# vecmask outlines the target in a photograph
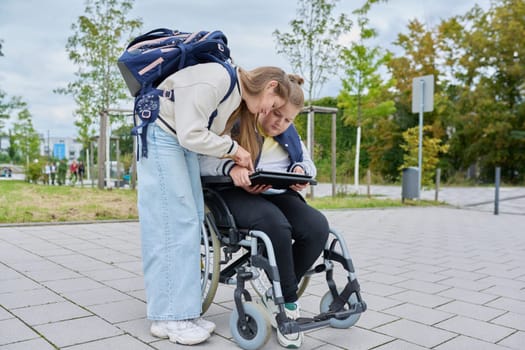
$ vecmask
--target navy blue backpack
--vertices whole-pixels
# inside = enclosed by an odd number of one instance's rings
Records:
[[[141,136],[142,144],[142,156],[147,157],[147,147],[146,138],[147,126],[159,117],[159,97],[162,96],[174,101],[175,97],[172,89],[168,91],[157,89],[158,85],[170,75],[184,68],[201,63],[215,62],[223,65],[228,72],[231,79],[230,87],[221,102],[227,99],[232,92],[237,82],[236,70],[232,64],[226,36],[220,31],[201,31],[192,33],[160,28],[146,33],[132,40],[118,60],[117,64],[131,94],[135,98],[134,113],[141,121],[140,125],[135,124],[132,130],[133,135]],[[210,127],[217,113],[216,109],[209,118],[208,128]]]

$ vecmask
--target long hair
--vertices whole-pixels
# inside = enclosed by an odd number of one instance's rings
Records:
[[[239,144],[248,151],[254,161],[259,156],[261,146],[257,130],[256,116],[248,110],[246,103],[243,100],[239,107],[231,115],[226,125],[225,132],[230,132],[237,121],[238,127],[232,135],[232,138],[236,140]],[[304,93],[301,86],[304,84],[304,79],[298,75],[292,74],[288,74],[283,84],[279,83],[279,86],[286,86],[288,91],[287,101],[299,109],[304,108]],[[266,84],[269,80],[255,84],[252,78],[251,83],[253,86],[262,84],[263,88],[258,88],[252,87],[251,92],[256,94],[261,92]],[[277,68],[281,73],[285,73]]]

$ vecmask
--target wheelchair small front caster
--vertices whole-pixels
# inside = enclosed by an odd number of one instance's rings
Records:
[[[251,350],[255,350],[260,348],[266,344],[271,334],[271,327],[265,311],[261,306],[253,302],[247,302],[243,304],[246,319],[246,323],[241,322],[237,309],[234,309],[230,317],[230,330],[235,341],[242,349]]]
[[[334,328],[345,329],[349,328],[356,324],[360,317],[361,313],[350,315],[344,319],[338,319],[334,318],[330,319],[330,326]],[[320,302],[320,312],[323,313],[328,311],[332,302],[334,298],[329,290],[322,298]],[[347,303],[345,306],[345,310],[349,309],[349,305],[355,305],[357,302],[357,298],[355,294],[356,293],[352,293],[349,298]],[[341,293],[341,290],[338,290],[338,293]]]

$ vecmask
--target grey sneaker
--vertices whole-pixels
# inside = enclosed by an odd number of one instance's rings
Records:
[[[199,318],[193,319],[190,321],[192,322],[198,326],[204,329],[209,333],[213,333],[216,327],[215,323],[211,322],[200,317]]]
[[[161,338],[168,338],[172,342],[187,345],[192,345],[201,343],[205,341],[210,337],[210,333],[204,329],[192,322],[187,320],[181,321],[154,321],[151,326],[150,331],[153,336]]]

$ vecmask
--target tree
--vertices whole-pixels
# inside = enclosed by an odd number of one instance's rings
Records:
[[[377,36],[376,31],[368,26],[369,20],[362,14],[358,19],[358,23],[360,31],[360,38],[358,42],[351,43],[350,47],[342,50],[341,57],[344,67],[345,76],[342,80],[343,87],[338,98],[338,106],[344,109],[344,120],[346,124],[352,124],[357,126],[357,133],[355,151],[354,180],[355,191],[358,192],[359,180],[361,125],[372,125],[376,119],[391,115],[395,110],[394,100],[390,100],[388,90],[395,84],[391,78],[382,76],[380,69],[384,68],[390,59],[391,54],[378,47],[368,47],[365,43]]]
[[[39,157],[40,149],[40,138],[33,126],[31,113],[25,108],[18,113],[18,121],[13,124],[12,145],[11,145],[26,161],[26,166],[28,166],[30,161]]]
[[[116,62],[124,47],[123,42],[129,40],[136,29],[142,25],[141,19],[127,19],[127,15],[132,8],[133,0],[87,0],[84,14],[78,17],[78,21],[72,25],[73,35],[68,38],[66,48],[70,59],[78,68],[75,81],[68,84],[67,88],[58,88],[56,92],[70,94],[74,97],[77,107],[75,113],[77,117],[75,124],[79,129],[80,139],[85,148],[89,145],[90,138],[96,134],[95,126],[97,118],[102,110],[108,110],[110,106],[128,98],[128,91],[117,67]]]
[[[427,185],[431,185],[432,181],[439,159],[439,155],[447,152],[449,147],[448,145],[442,145],[440,138],[431,137],[432,126],[428,125],[423,127],[423,157],[425,161],[422,165],[423,170],[422,175],[422,184]],[[402,133],[405,143],[400,146],[405,152],[403,165],[398,170],[419,165],[418,164],[418,142],[419,126],[411,128]]]
[[[273,33],[277,43],[277,53],[287,56],[293,69],[304,77],[307,94],[307,102],[309,106],[331,74],[335,74],[339,67],[338,59],[342,46],[339,42],[341,34],[349,32],[353,23],[344,13],[335,18],[331,15],[338,0],[298,0],[297,19],[290,21],[291,33],[283,32],[276,29]],[[313,154],[313,113],[309,113],[307,119],[307,145],[312,156]]]

